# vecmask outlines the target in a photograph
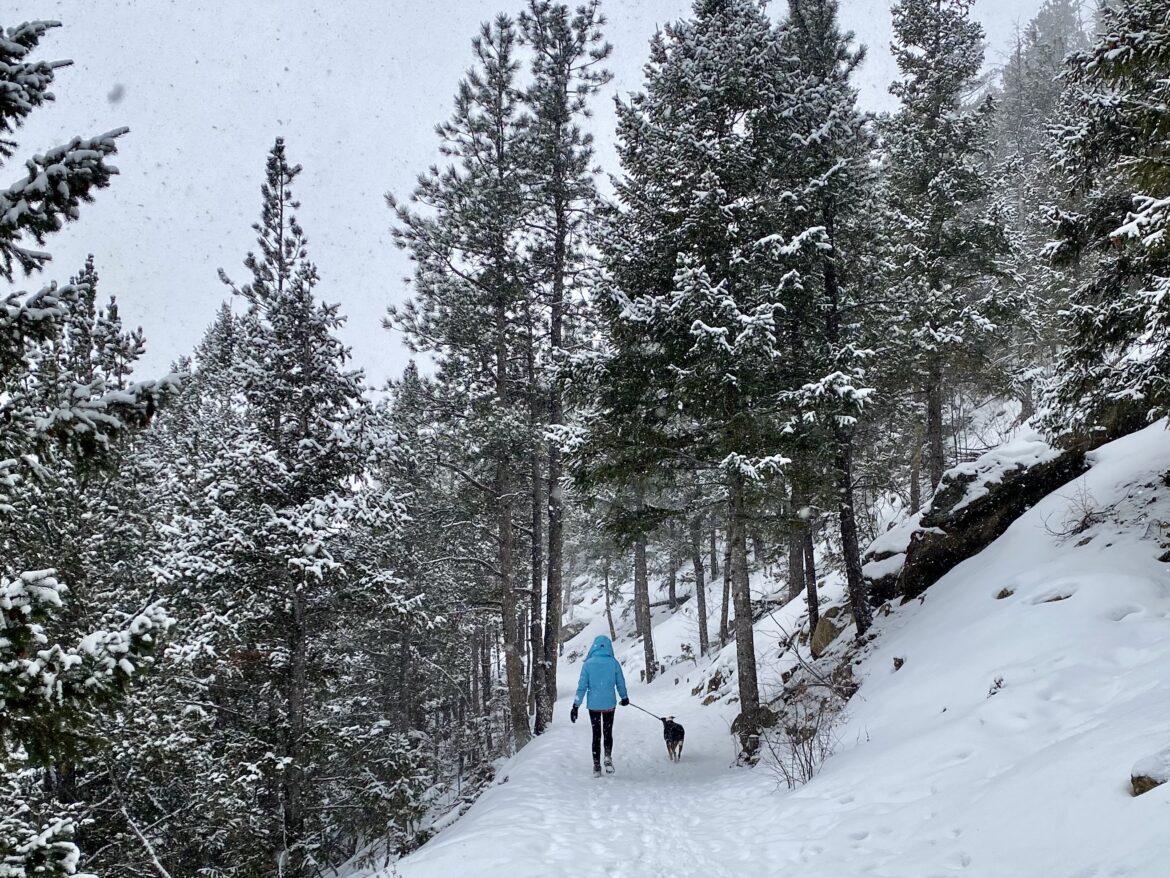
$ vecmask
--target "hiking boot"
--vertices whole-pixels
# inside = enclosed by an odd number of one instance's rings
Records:
[[[614,765],[611,757],[607,755],[604,762],[605,774],[613,774],[615,771]]]
[[[593,777],[598,778],[602,776],[602,772],[601,765],[595,762],[593,766]]]

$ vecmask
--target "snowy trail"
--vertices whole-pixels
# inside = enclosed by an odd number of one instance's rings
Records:
[[[659,715],[677,714],[686,727],[687,739],[682,762],[674,765],[667,760],[660,723],[631,707],[619,708],[615,723],[615,775],[596,779],[591,775],[590,730],[584,711],[576,725],[567,721],[579,665],[562,665],[556,720],[549,732],[532,742],[508,767],[506,783],[502,776],[450,832],[440,836],[397,867],[403,878],[452,875],[454,864],[461,862],[466,874],[525,876],[617,876],[744,875],[743,860],[751,850],[750,838],[758,832],[752,816],[762,805],[745,798],[742,773],[728,770],[733,757],[727,726],[719,711],[701,709],[681,689],[631,685],[631,701]],[[706,831],[712,812],[720,815],[718,834]],[[760,792],[767,795],[773,785],[764,782]],[[728,831],[738,824],[743,832]]]

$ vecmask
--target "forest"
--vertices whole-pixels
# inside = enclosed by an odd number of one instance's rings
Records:
[[[853,637],[863,641],[888,596],[863,571],[863,554],[888,528],[928,509],[947,472],[1026,423],[1059,448],[1094,449],[1170,414],[1170,8],[1165,0],[1047,0],[993,67],[970,0],[895,0],[896,111],[874,114],[859,107],[855,78],[866,51],[838,21],[838,0],[695,0],[690,15],[652,35],[639,92],[618,99],[617,167],[598,167],[591,109],[611,96],[604,3],[526,0],[469,34],[468,69],[435,132],[437,164],[420,169],[415,190],[386,194],[386,224],[414,267],[408,300],[387,304],[385,324],[417,357],[388,388],[371,388],[337,334],[346,317],[310,255],[315,223],[298,202],[297,142],[280,138],[256,161],[255,248],[219,270],[224,300],[199,343],[161,376],[135,370],[149,339],[126,323],[101,283],[102,254],[77,267],[51,261],[52,237],[136,167],[112,165],[125,130],[79,138],[35,156],[18,143],[23,121],[54,99],[53,20],[0,28],[0,165],[14,181],[0,195],[0,677],[0,877],[311,878],[423,845],[436,815],[466,809],[495,778],[502,761],[569,718],[557,705],[557,677],[580,589],[601,588],[611,637],[631,615],[646,685],[668,669],[652,631],[652,578],[667,582],[667,608],[697,603],[699,657],[735,645],[738,770],[760,770],[762,732],[777,716],[763,694],[753,625],[768,608],[751,576],[766,569],[817,626],[825,577],[841,577]]]

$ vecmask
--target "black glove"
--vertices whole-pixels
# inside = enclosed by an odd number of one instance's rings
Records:
[[[578,718],[579,709],[579,705],[574,704],[571,709],[570,715],[570,719],[572,723],[576,722]]]
[[[621,699],[620,704],[622,706],[628,706],[630,703],[628,697],[626,697]]]

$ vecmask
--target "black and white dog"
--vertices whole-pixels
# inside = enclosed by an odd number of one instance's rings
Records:
[[[664,738],[669,760],[680,762],[684,743],[685,731],[682,725],[674,721],[674,717],[663,717],[662,721],[664,725]]]

